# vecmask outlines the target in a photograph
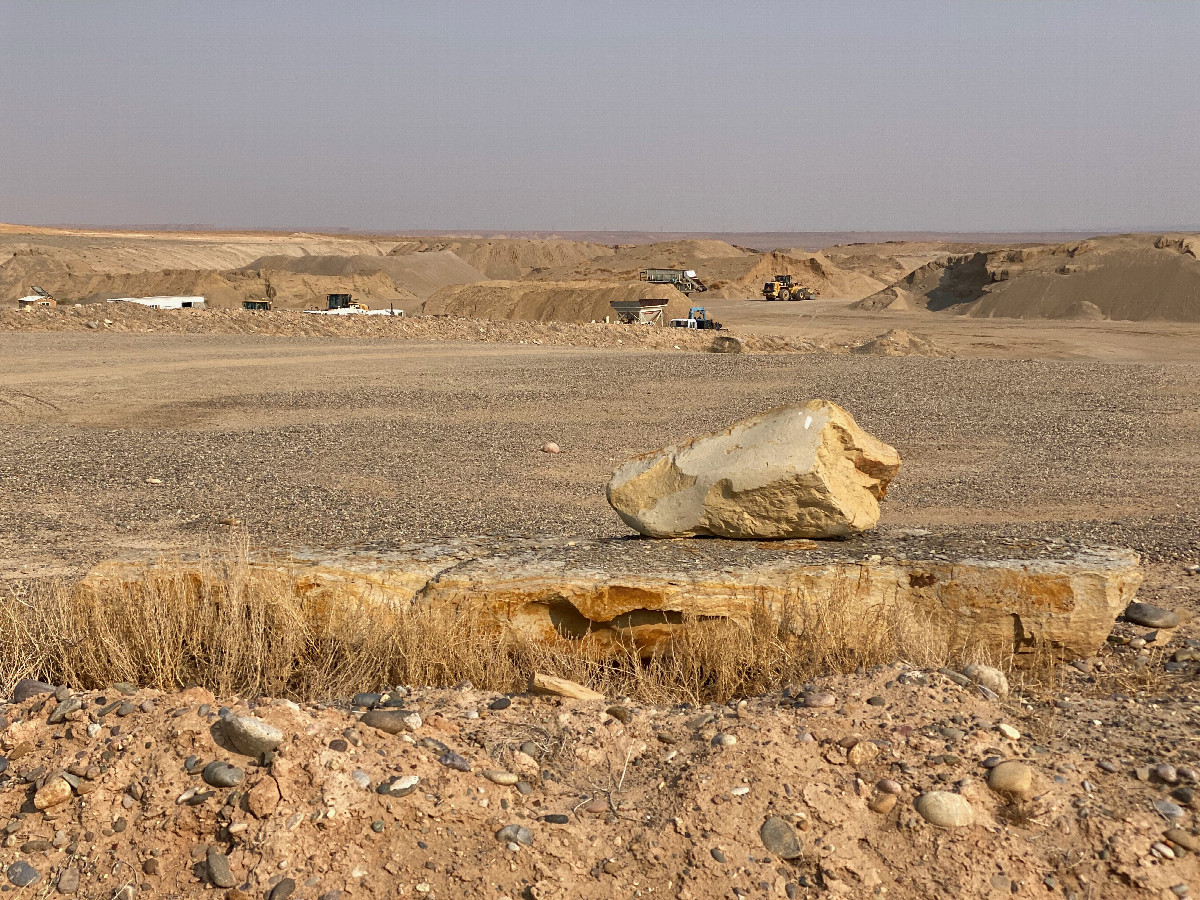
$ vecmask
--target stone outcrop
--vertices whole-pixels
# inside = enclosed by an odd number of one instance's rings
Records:
[[[842,538],[872,529],[879,520],[879,504],[901,463],[896,450],[860,429],[850,414],[831,402],[814,400],[805,404],[780,407],[734,424],[723,432],[707,435],[630,460],[615,471],[607,485],[607,499],[625,523],[643,535],[660,538],[705,535],[737,539]]]
[[[319,614],[367,603],[403,611],[419,603],[445,608],[535,641],[567,644],[600,653],[634,645],[647,654],[666,646],[686,621],[725,622],[740,628],[764,610],[799,631],[821,617],[868,624],[848,632],[868,639],[872,625],[913,631],[924,643],[954,652],[987,648],[998,656],[1028,653],[1043,645],[1073,656],[1088,656],[1100,647],[1141,583],[1138,555],[1129,550],[1088,550],[1026,559],[1010,558],[975,541],[877,534],[854,542],[789,541],[751,544],[707,539],[652,542],[626,540],[484,542],[409,547],[387,553],[321,551],[253,563],[285,574]],[[125,563],[100,566],[88,579],[150,580],[157,569]]]

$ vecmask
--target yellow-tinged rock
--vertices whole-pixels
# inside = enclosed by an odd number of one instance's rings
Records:
[[[577,700],[605,700],[604,695],[573,681],[535,672],[531,679],[530,689],[534,692],[554,695]]]
[[[847,411],[829,401],[813,400],[805,404],[783,406],[736,423],[723,431],[631,459],[614,472],[607,486],[607,499],[625,523],[643,535],[654,537],[713,536],[742,539],[826,538],[854,535],[875,527],[879,518],[879,503],[899,468],[901,459],[895,449],[862,430]]]
[[[72,795],[72,786],[56,772],[48,777],[42,787],[37,790],[34,797],[34,804],[37,809],[44,810],[61,804],[71,799]]]

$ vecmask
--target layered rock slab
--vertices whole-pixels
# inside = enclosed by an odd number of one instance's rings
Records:
[[[736,423],[725,430],[636,457],[616,469],[605,491],[610,504],[627,525],[645,536],[662,538],[707,535],[737,539],[780,539],[846,537],[876,527],[880,503],[901,462],[896,450],[861,429],[847,411],[828,401],[814,400],[801,405],[782,406]]]
[[[691,621],[722,622],[740,628],[765,611],[798,632],[828,617],[909,631],[929,644],[952,652],[983,650],[1006,657],[1048,647],[1075,656],[1088,656],[1102,644],[1141,583],[1138,555],[1125,549],[1083,549],[1026,559],[1008,557],[998,548],[948,544],[935,538],[904,539],[894,545],[877,535],[874,541],[823,543],[808,541],[756,543],[696,539],[662,542],[632,540],[472,542],[409,547],[389,552],[314,551],[259,559],[252,564],[285,573],[298,592],[320,610],[368,605],[403,610],[422,604],[446,609],[530,640],[602,652],[634,645],[646,654],[665,647]],[[154,568],[117,563],[100,567],[88,577],[91,584],[110,577],[125,581],[154,578]],[[847,631],[847,641],[870,632],[865,627]]]

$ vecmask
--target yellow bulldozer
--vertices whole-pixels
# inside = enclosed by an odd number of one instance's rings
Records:
[[[817,292],[812,289],[795,284],[792,275],[782,274],[773,275],[772,280],[765,283],[762,292],[764,300],[772,301],[807,300],[817,299]]]

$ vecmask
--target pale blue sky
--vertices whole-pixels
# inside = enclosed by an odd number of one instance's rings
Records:
[[[902,2],[426,2],[72,2],[0,0],[0,222],[109,224],[196,223],[235,227],[346,227],[370,229],[974,230],[1159,228],[1200,224],[1200,4],[1189,2]]]

